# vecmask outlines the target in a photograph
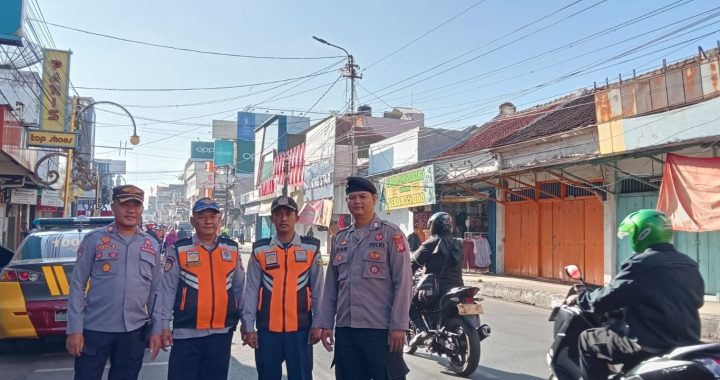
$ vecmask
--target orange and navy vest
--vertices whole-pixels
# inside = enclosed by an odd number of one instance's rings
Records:
[[[311,237],[300,236],[295,238],[292,244],[285,250],[278,241],[267,238],[256,241],[253,245],[253,254],[261,269],[261,284],[259,294],[256,324],[258,329],[268,330],[272,332],[292,332],[309,329],[312,324],[310,271],[313,263],[319,253],[319,240]]]
[[[208,250],[201,244],[190,239],[182,239],[175,243],[180,271],[180,279],[175,300],[174,309],[173,327],[177,328],[204,329],[220,329],[235,326],[239,318],[239,306],[232,289],[232,281],[239,258],[237,243],[229,239],[219,237],[215,246],[212,250]]]

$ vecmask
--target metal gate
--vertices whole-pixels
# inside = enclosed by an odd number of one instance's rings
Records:
[[[720,295],[720,231],[708,232],[683,232],[675,231],[674,236],[674,244],[678,250],[686,254],[698,262],[699,268],[705,282],[705,294]],[[630,213],[642,209],[656,209],[658,192],[647,192],[645,193],[622,194],[617,196],[617,225]],[[616,245],[617,251],[617,270],[619,270],[621,263],[633,254],[627,241],[617,239]]]

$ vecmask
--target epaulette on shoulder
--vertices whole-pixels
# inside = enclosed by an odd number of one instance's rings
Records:
[[[310,244],[319,246],[320,242],[320,240],[314,237],[306,236],[301,235],[300,238],[302,243],[306,244]]]
[[[271,241],[271,238],[263,238],[258,240],[253,243],[252,248],[254,250],[259,247],[269,245]]]
[[[397,231],[401,231],[401,230],[398,225],[394,224],[394,223],[384,220],[383,219],[381,223],[386,226],[390,227]]]
[[[193,245],[193,243],[192,238],[183,238],[185,239],[180,239],[173,244],[173,245],[177,250],[177,248],[182,246]]]
[[[231,246],[238,247],[238,243],[230,238],[222,236],[221,235],[218,239],[218,241]]]

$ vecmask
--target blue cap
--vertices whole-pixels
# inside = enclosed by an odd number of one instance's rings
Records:
[[[220,212],[220,207],[213,199],[205,197],[207,198],[202,198],[196,201],[192,209],[192,213],[198,213],[206,210],[210,210]]]

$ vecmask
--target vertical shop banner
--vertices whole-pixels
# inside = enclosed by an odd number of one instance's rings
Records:
[[[237,140],[236,143],[237,148],[237,152],[236,173],[241,174],[253,174],[254,170],[254,155],[255,145],[254,141]]]
[[[43,59],[43,93],[40,125],[40,129],[47,131],[51,131],[62,132],[67,131],[68,113],[68,105],[70,52],[61,50],[45,49]]]
[[[689,157],[669,153],[666,158],[663,170],[663,176],[656,209],[669,215],[674,230],[691,232],[720,231],[720,215],[717,210],[720,205],[720,157],[707,158]]]
[[[436,201],[434,177],[434,167],[431,165],[384,178],[380,181],[381,193],[381,207],[384,211],[434,204]]]
[[[234,151],[235,149],[233,141],[223,140],[216,140],[214,146],[214,162],[216,167],[228,165],[234,166]]]
[[[191,159],[204,160],[214,160],[215,142],[197,141],[191,141]]]
[[[24,11],[24,0],[2,0],[2,10],[0,13],[0,44],[5,44],[9,45],[22,46]]]

